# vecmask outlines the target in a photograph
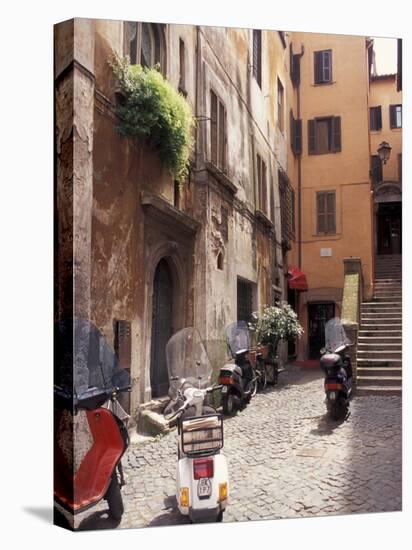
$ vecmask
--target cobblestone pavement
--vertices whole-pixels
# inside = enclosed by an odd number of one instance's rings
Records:
[[[280,376],[279,385],[256,395],[249,406],[233,418],[226,418],[224,422],[225,443],[224,452],[227,457],[231,487],[229,504],[224,515],[224,522],[373,512],[396,511],[401,510],[401,397],[361,396],[352,400],[349,419],[340,423],[330,420],[325,414],[323,383],[320,372],[304,371],[296,367],[289,367]],[[162,438],[142,445],[131,445],[123,460],[127,484],[122,490],[125,504],[125,512],[120,525],[107,517],[107,503],[103,500],[98,506],[76,517],[76,527],[80,529],[125,528],[189,523],[187,519],[179,514],[175,501],[176,431]]]

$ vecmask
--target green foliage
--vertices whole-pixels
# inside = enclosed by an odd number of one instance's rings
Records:
[[[299,337],[303,334],[303,329],[299,322],[296,314],[288,303],[278,303],[274,306],[269,306],[265,307],[262,313],[256,312],[252,313],[252,320],[249,324],[250,329],[256,333],[258,342],[266,344],[271,342],[275,347],[280,340],[290,340]]]
[[[175,178],[181,183],[187,177],[190,153],[193,147],[193,139],[192,135],[194,120],[190,106],[184,97],[175,90],[159,71],[159,67],[147,68],[140,65],[131,65],[128,57],[122,59],[115,52],[109,62],[118,81],[125,100],[117,106],[116,111],[120,121],[118,128],[120,135],[130,137],[137,137],[143,140],[151,147],[157,150],[163,163],[169,167]]]

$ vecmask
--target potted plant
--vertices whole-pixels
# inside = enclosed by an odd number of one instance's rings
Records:
[[[249,324],[250,330],[254,332],[261,356],[266,363],[273,366],[273,383],[277,383],[278,365],[277,349],[280,341],[286,341],[295,339],[303,334],[303,329],[298,319],[296,314],[289,304],[285,302],[279,302],[272,306],[266,306],[262,312],[254,312],[252,315],[252,320]]]

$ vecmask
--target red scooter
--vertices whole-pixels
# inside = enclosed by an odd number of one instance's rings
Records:
[[[54,426],[55,430],[54,459],[54,491],[55,503],[71,514],[82,512],[96,504],[103,498],[107,501],[110,515],[113,519],[120,520],[124,510],[121,488],[125,483],[122,468],[121,459],[129,444],[129,439],[126,424],[128,416],[118,400],[122,391],[130,391],[130,377],[126,370],[118,368],[115,355],[100,332],[89,321],[76,320],[74,324],[69,321],[59,325],[58,334],[54,395]]]

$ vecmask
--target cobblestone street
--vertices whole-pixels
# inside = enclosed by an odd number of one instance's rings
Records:
[[[249,406],[233,418],[226,418],[224,422],[225,445],[224,450],[228,463],[230,479],[230,498],[223,522],[317,516],[323,515],[393,511],[401,510],[401,398],[397,396],[369,396],[355,397],[351,403],[349,418],[341,424],[326,418],[322,377],[319,370],[301,370],[297,367],[288,367],[280,376],[279,385],[255,396]],[[187,519],[179,514],[175,502],[176,431],[165,437],[139,445],[131,445],[123,460],[127,484],[123,489],[125,512],[120,525],[108,518],[106,501],[76,517],[76,527],[80,529],[125,528],[188,523]]]

